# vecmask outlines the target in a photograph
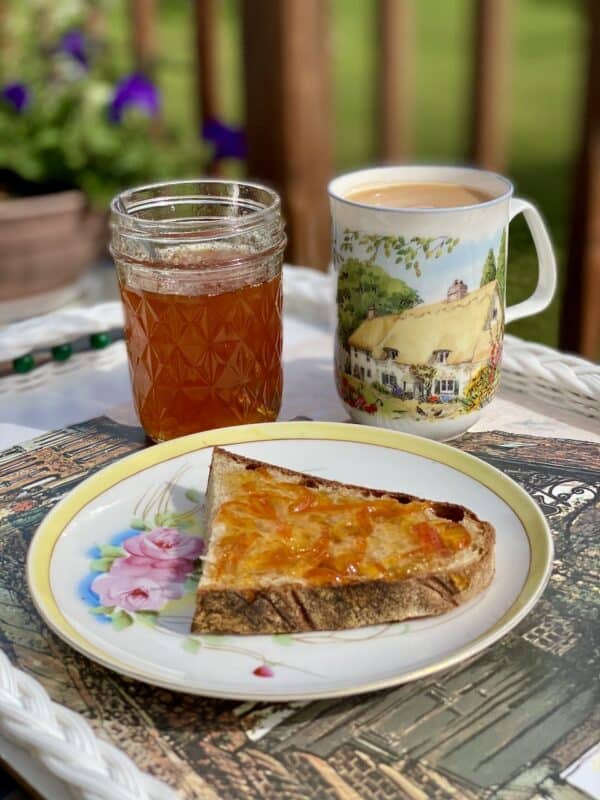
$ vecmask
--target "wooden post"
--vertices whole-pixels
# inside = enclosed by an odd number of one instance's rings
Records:
[[[102,5],[90,5],[87,11],[85,19],[85,30],[96,43],[104,40],[106,35],[106,8]]]
[[[204,120],[219,118],[219,112],[218,91],[219,87],[218,74],[218,42],[219,38],[217,9],[215,0],[194,0],[194,25],[196,60],[196,86],[197,98],[198,130],[201,132]],[[207,172],[214,177],[224,174],[219,163],[214,162],[206,167]]]
[[[580,151],[573,187],[573,193],[569,249],[561,316],[560,345],[563,349],[578,352],[591,359],[597,359],[600,355],[600,101],[600,5],[597,0],[587,0],[587,15],[589,35],[587,81],[585,93]]]
[[[380,45],[378,67],[378,117],[379,153],[383,161],[388,163],[404,161],[413,154],[413,127],[415,92],[414,56],[415,52],[414,7],[413,0],[378,0],[378,41]]]
[[[507,158],[508,108],[508,89],[511,57],[512,21],[513,0],[477,0],[474,40],[473,110],[471,156],[474,163],[484,168],[499,171],[505,170]]]
[[[155,19],[156,11],[155,0],[130,0],[132,44],[136,66],[139,71],[152,76],[155,66],[157,51],[156,23]]]
[[[329,261],[329,218],[327,183],[331,173],[331,133],[330,80],[328,36],[329,4],[328,0],[242,0],[248,171],[250,177],[270,184],[281,193],[289,240],[287,259],[294,263],[325,268]]]
[[[195,33],[197,80],[196,84],[198,115],[200,126],[204,120],[219,117],[218,90],[218,61],[217,57],[218,23],[215,0],[195,0],[194,6],[195,12]]]
[[[7,0],[0,0],[0,82],[5,83],[8,74],[9,66],[14,62],[18,62],[19,55],[9,34],[8,29],[8,15],[10,10]]]

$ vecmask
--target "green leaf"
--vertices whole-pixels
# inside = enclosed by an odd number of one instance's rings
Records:
[[[206,634],[202,636],[202,642],[209,645],[216,646],[220,646],[225,643],[226,637],[221,635]]]
[[[195,654],[198,652],[202,645],[201,641],[199,639],[190,636],[185,639],[182,644],[183,649],[187,652],[191,654]]]
[[[153,627],[155,625],[158,618],[158,612],[154,611],[146,611],[142,610],[142,611],[135,612],[135,619],[141,623],[149,627]]]
[[[145,521],[139,518],[135,518],[131,521],[130,526],[131,528],[137,530],[146,530],[150,527],[145,523]]]
[[[111,616],[114,611],[114,607],[95,606],[89,609],[89,613],[96,615],[102,615]]]
[[[294,644],[294,640],[292,636],[288,634],[277,634],[273,635],[272,639],[275,644],[286,647],[292,646]]]
[[[203,498],[202,494],[199,490],[193,489],[188,489],[185,493],[185,497],[191,502],[196,504],[202,502]]]
[[[161,527],[177,527],[177,515],[172,512],[160,512],[155,515],[155,525]]]
[[[199,580],[199,576],[196,576],[192,574],[185,579],[184,586],[184,592],[187,593],[193,591],[197,588]]]
[[[121,609],[112,614],[112,626],[115,631],[120,631],[125,629],[133,624],[133,619],[131,615],[125,611]]]
[[[115,558],[111,557],[103,557],[105,558],[95,559],[90,562],[90,568],[92,571],[103,572],[108,572],[110,569]]]
[[[126,555],[126,551],[122,547],[118,546],[106,545],[100,545],[99,548],[102,558],[110,558],[115,559]]]

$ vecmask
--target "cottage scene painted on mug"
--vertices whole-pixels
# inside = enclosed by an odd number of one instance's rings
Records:
[[[340,233],[334,244],[334,259],[338,272],[337,296],[338,330],[336,359],[338,388],[343,399],[352,409],[368,416],[376,414],[399,420],[405,415],[416,420],[446,419],[480,409],[492,399],[498,380],[502,345],[507,251],[507,229],[503,227],[485,239],[470,240],[446,236],[409,238],[368,234],[347,229]]]

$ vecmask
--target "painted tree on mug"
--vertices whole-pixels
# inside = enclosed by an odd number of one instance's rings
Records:
[[[497,269],[493,249],[490,248],[484,264],[480,284],[481,288],[497,278]]]
[[[381,257],[413,271],[419,277],[422,273],[421,265],[423,260],[438,259],[445,253],[451,253],[458,244],[460,239],[445,236],[433,237],[413,237],[409,239],[401,236],[388,236],[376,234],[368,234],[346,229],[339,249],[334,251],[334,261],[339,267],[337,300],[338,304],[338,331],[341,342],[346,347],[350,335],[366,317],[370,307],[374,307],[378,315],[399,313],[423,301],[417,291],[398,278],[393,278],[375,261]],[[367,259],[358,258],[355,253],[356,248],[361,248]]]
[[[396,265],[403,265],[407,270],[412,269],[418,277],[422,274],[421,264],[423,259],[438,259],[445,253],[451,253],[459,243],[459,239],[446,236],[428,237],[409,237],[375,234],[369,234],[353,230],[345,229],[339,252],[334,252],[334,259],[337,264],[343,263],[345,256],[353,254],[356,244],[364,249],[368,258],[368,263],[374,263],[379,255],[383,255],[386,260],[393,259]]]
[[[337,298],[338,310],[338,333],[343,346],[347,347],[348,339],[353,332],[367,316],[370,307],[376,308],[377,315],[396,314],[422,302],[419,293],[400,279],[391,278],[380,266],[354,258],[351,258],[344,262],[338,276]]]
[[[503,232],[500,243],[496,265],[496,279],[498,282],[500,289],[500,293],[501,297],[504,297],[506,286],[507,258],[507,232],[505,228]]]

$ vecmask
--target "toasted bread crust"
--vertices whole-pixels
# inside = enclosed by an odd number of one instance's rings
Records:
[[[465,507],[450,503],[431,503],[437,514],[457,521],[467,517],[477,524],[480,530],[480,557],[458,571],[437,569],[429,575],[393,580],[368,580],[336,585],[279,584],[254,590],[242,590],[198,585],[196,610],[192,624],[192,633],[272,634],[322,630],[337,630],[398,621],[411,618],[442,614],[460,605],[484,590],[491,582],[494,572],[495,529]],[[405,503],[421,499],[404,493],[395,493],[344,484],[267,465],[280,474],[309,486],[361,492],[366,497],[386,497]],[[216,511],[213,473],[225,459],[246,469],[255,469],[265,464],[215,447],[207,498],[207,517],[209,526]]]

